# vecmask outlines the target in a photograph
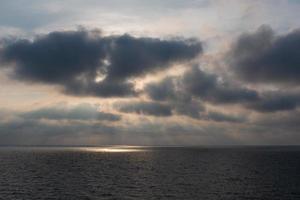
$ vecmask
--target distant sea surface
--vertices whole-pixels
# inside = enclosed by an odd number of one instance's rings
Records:
[[[0,147],[0,200],[17,200],[22,199],[26,200],[47,199],[77,200],[86,199],[133,199],[146,200],[150,199],[211,200],[219,199],[226,200],[242,199],[277,200],[300,200],[300,147],[295,146],[285,147],[274,146],[268,147],[256,146],[246,147],[140,147],[118,146],[108,146],[105,147]]]

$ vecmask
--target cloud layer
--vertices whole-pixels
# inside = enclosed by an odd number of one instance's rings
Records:
[[[115,114],[109,113],[107,113],[99,111],[99,106],[90,104],[88,103],[84,103],[71,107],[73,106],[68,106],[63,103],[52,106],[38,109],[37,109],[24,113],[21,114],[22,117],[29,119],[38,119],[59,120],[82,120],[89,121],[87,120],[106,121],[117,121],[121,119],[121,116]]]
[[[2,51],[1,60],[3,65],[13,64],[14,74],[16,79],[49,84],[54,84],[62,86],[66,93],[76,95],[105,96],[128,96],[135,94],[133,83],[129,83],[129,79],[141,76],[159,69],[163,70],[171,66],[176,63],[186,62],[194,58],[202,52],[202,47],[199,41],[191,39],[183,39],[165,40],[154,38],[137,38],[127,34],[119,36],[102,36],[100,32],[96,30],[92,31],[82,30],[75,31],[57,32],[52,32],[46,35],[37,37],[32,41],[26,39],[12,40],[5,43]]]
[[[276,83],[299,84],[300,76],[300,30],[295,30],[286,34],[277,36],[270,26],[264,25],[259,28],[256,32],[242,34],[234,44],[231,51],[228,55],[229,64],[241,79],[251,82],[266,83]]]
[[[87,103],[70,106],[63,104],[58,104],[47,107],[34,108],[17,112],[4,110],[0,114],[0,138],[3,143],[22,143],[25,134],[33,137],[27,143],[42,143],[49,144],[61,139],[65,145],[74,142],[71,138],[75,135],[78,140],[91,144],[95,137],[102,143],[130,143],[161,144],[165,142],[169,144],[193,144],[204,142],[219,142],[229,144],[265,144],[294,143],[300,129],[298,125],[300,98],[299,82],[300,74],[300,31],[296,29],[280,35],[269,26],[263,25],[253,32],[244,33],[233,39],[232,44],[227,52],[221,56],[214,53],[203,52],[202,42],[198,40],[180,38],[166,39],[147,37],[135,37],[129,34],[119,35],[104,35],[98,30],[89,31],[84,29],[73,31],[52,32],[29,39],[11,39],[3,41],[0,52],[1,68],[10,68],[12,79],[31,83],[60,86],[61,91],[65,94],[84,98],[89,96],[98,97],[92,100],[107,103],[108,109],[103,109],[100,105]],[[208,55],[219,62],[204,63],[202,58]],[[222,63],[219,67],[223,67],[220,73],[211,63]],[[35,132],[42,133],[38,137]]]

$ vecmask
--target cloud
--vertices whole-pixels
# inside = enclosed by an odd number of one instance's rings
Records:
[[[145,87],[145,91],[151,99],[156,100],[168,100],[177,99],[180,97],[186,101],[189,101],[194,98],[198,98],[204,101],[217,104],[225,104],[244,103],[256,101],[260,98],[258,94],[255,90],[248,89],[243,87],[238,87],[233,85],[228,82],[222,82],[218,80],[218,76],[214,74],[210,74],[201,70],[198,66],[194,66],[187,70],[182,76],[174,77],[168,77],[160,82],[156,83],[150,83]]]
[[[158,82],[154,82],[150,83],[145,86],[144,90],[152,100],[163,102],[163,101],[167,103],[174,111],[176,113],[180,115],[185,115],[194,118],[199,118],[201,112],[205,110],[204,105],[203,107],[202,102],[196,99],[193,99],[191,95],[186,91],[184,91],[180,82],[179,77],[173,77],[169,76],[165,78]]]
[[[64,123],[60,122],[56,123],[49,123],[49,121],[42,120],[38,119],[27,119],[24,115],[24,118],[18,118],[5,121],[0,121],[0,145],[72,145],[93,144],[102,143],[104,144],[112,141],[114,134],[116,134],[116,127],[108,125],[101,123],[92,123],[91,121],[81,122],[75,122],[69,121]]]
[[[153,70],[159,69],[163,69],[171,65],[171,63],[189,60],[197,56],[202,50],[201,44],[198,41],[190,39],[191,40],[172,40],[170,41],[153,38],[135,38],[129,35],[124,35],[119,37],[113,37],[109,38],[111,47],[109,50],[110,51],[108,56],[110,63],[109,67],[107,68],[108,72],[109,79],[122,79],[125,77],[131,77],[138,76]]]
[[[182,145],[217,144],[230,144],[235,143],[235,139],[230,134],[227,130],[223,130],[222,127],[212,126],[207,125],[202,126],[191,124],[175,124],[171,122],[157,121],[152,122],[145,120],[138,123],[129,124],[121,126],[115,125],[116,126],[107,125],[103,123],[96,123],[78,122],[74,123],[70,122],[64,123],[50,123],[47,121],[22,118],[8,121],[0,121],[0,145],[84,145],[106,145],[110,144],[143,145]]]
[[[193,96],[199,97],[204,100],[214,103],[219,103],[223,104],[230,103],[238,103],[249,102],[254,101],[258,99],[258,95],[256,91],[252,90],[242,87],[233,86],[228,82],[224,82],[218,81],[218,76],[213,74],[209,74],[203,71],[199,67],[195,66],[190,70],[183,75],[182,80],[183,88],[187,91]]]
[[[242,116],[238,116],[230,115],[220,112],[214,111],[207,111],[201,102],[196,100],[180,99],[173,99],[173,101],[170,100],[162,102],[150,102],[142,101],[122,103],[115,105],[118,110],[122,112],[129,113],[134,113],[142,115],[148,115],[164,117],[168,117],[177,115],[178,116],[187,116],[194,119],[199,120],[219,122],[227,122],[240,123],[246,121],[246,117]]]
[[[247,120],[246,117],[242,116],[238,116],[230,115],[219,112],[208,112],[207,115],[203,116],[204,119],[210,120],[218,122],[226,122],[241,123],[246,121]]]
[[[148,95],[154,100],[161,101],[169,99],[173,99],[177,96],[178,92],[179,91],[175,91],[176,79],[175,77],[167,77],[162,80],[158,82],[153,82],[149,84],[146,85],[144,90],[145,90]]]
[[[202,115],[202,112],[205,111],[205,108],[201,101],[194,99],[185,98],[184,97],[179,99],[179,98],[172,100],[174,101],[169,101],[169,103],[177,115],[183,115],[188,116],[195,119],[200,119]]]
[[[232,104],[248,106],[252,104],[260,101],[260,96],[255,90],[251,90],[243,87],[238,87],[226,82],[220,82],[218,76],[214,74],[210,74],[202,70],[197,66],[192,66],[191,68],[187,69],[182,76],[169,76],[157,82],[150,83],[144,87],[144,91],[148,96],[151,99],[155,101],[162,102],[166,105],[168,105],[172,108],[173,114],[182,115],[190,117],[199,120],[205,120],[219,122],[243,122],[247,119],[243,116],[237,116],[229,115],[221,112],[205,110],[204,102],[215,104]]]
[[[20,114],[23,118],[30,119],[40,119],[61,120],[96,120],[103,121],[101,120],[108,121],[119,121],[121,118],[121,116],[115,114],[107,113],[99,111],[99,106],[87,103],[83,103],[75,106],[68,106],[65,104],[59,104],[52,106],[44,108],[42,108],[30,111]]]
[[[238,77],[244,80],[255,83],[276,83],[299,84],[300,76],[300,30],[295,30],[283,35],[276,35],[270,26],[263,25],[255,32],[242,34],[232,46],[231,51],[227,54],[228,63],[233,70],[234,70]]]
[[[85,78],[85,80],[75,80],[71,82],[64,86],[63,92],[70,95],[77,96],[88,96],[109,97],[113,97],[115,96],[120,97],[135,96],[139,93],[134,88],[134,84],[125,80],[108,80],[106,79],[100,82],[91,81],[94,79]]]
[[[189,69],[181,76],[167,77],[158,82],[150,83],[146,85],[144,91],[152,100],[164,102],[168,102],[174,108],[177,113],[189,116],[195,118],[200,118],[200,113],[205,110],[202,104],[205,102],[218,105],[223,104],[240,105],[246,108],[260,112],[271,112],[295,110],[300,104],[300,97],[297,91],[282,90],[270,91],[261,91],[261,92],[241,86],[237,86],[228,81],[222,80],[215,74],[210,74],[202,70],[198,66],[194,66]]]
[[[269,112],[286,111],[295,110],[300,104],[300,95],[297,93],[295,93],[278,91],[276,92],[264,92],[261,96],[259,101],[252,102],[252,103],[248,105],[248,108],[261,112]]]
[[[102,36],[99,30],[88,31],[81,29],[76,31],[54,32],[41,36],[36,37],[31,41],[26,39],[12,40],[5,42],[4,46],[1,51],[1,60],[3,65],[12,64],[14,72],[13,76],[15,79],[48,84],[54,84],[62,86],[66,93],[76,95],[99,96],[125,96],[134,95],[135,93],[133,84],[129,82],[129,78],[134,78],[158,70],[162,70],[167,68],[178,62],[186,62],[194,58],[202,52],[202,47],[199,41],[192,39],[176,39],[164,40],[156,38],[139,38],[131,36],[127,34],[119,36]]]
[[[120,115],[101,111],[100,112],[98,104],[83,103],[75,105],[72,105],[65,103],[56,104],[28,111],[17,111],[0,109],[0,113],[4,115],[0,119],[0,145],[61,145],[65,144],[69,145],[84,144],[97,144],[97,142],[109,143],[113,141],[113,137],[118,131],[117,125],[122,119]]]
[[[132,103],[124,103],[119,105],[119,110],[126,113],[133,113],[149,115],[167,117],[165,116],[170,116],[172,115],[172,111],[170,106],[159,103],[153,102],[134,102]]]
[[[294,111],[285,113],[276,113],[271,115],[267,115],[257,119],[251,123],[212,123],[208,121],[205,123],[193,123],[184,119],[180,123],[172,121],[166,121],[159,119],[147,120],[145,117],[136,123],[130,123],[130,120],[124,124],[108,125],[110,124],[87,121],[69,121],[62,123],[52,123],[47,120],[20,118],[5,120],[0,120],[0,145],[106,145],[110,144],[143,145],[201,145],[248,144],[296,144],[299,140],[299,112]]]
[[[244,127],[243,135],[249,135],[244,139],[249,141],[253,140],[253,143],[260,144],[272,144],[281,145],[285,144],[292,145],[290,144],[297,145],[300,138],[299,132],[300,128],[299,123],[300,125],[300,115],[299,110],[296,110],[288,112],[281,112],[262,115],[253,120],[249,125]]]
[[[258,92],[252,89],[249,89],[242,86],[237,86],[227,81],[220,81],[220,77],[214,74],[210,74],[202,70],[198,66],[194,66],[189,69],[181,76],[166,77],[160,81],[149,84],[145,86],[144,91],[152,100],[168,103],[176,113],[189,116],[193,118],[204,118],[209,119],[209,116],[216,116],[216,121],[219,116],[212,114],[208,114],[204,117],[202,112],[205,111],[203,104],[205,102],[218,105],[223,104],[239,105],[245,108],[261,112],[268,112],[287,111],[296,109],[300,104],[300,97],[297,92],[277,90],[278,91],[264,91]]]
[[[270,115],[264,115],[256,119],[254,122],[257,126],[262,126],[266,128],[271,128],[275,129],[277,128],[279,129],[288,131],[297,130],[297,134],[299,135],[300,128],[299,123],[300,125],[300,114],[299,110],[296,110],[294,111],[282,113],[277,113]]]

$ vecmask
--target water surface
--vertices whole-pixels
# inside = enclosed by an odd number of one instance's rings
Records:
[[[300,147],[172,147],[138,147],[118,146],[108,147],[70,147],[66,148],[60,147],[43,148],[37,147],[0,147],[0,199],[7,200],[16,199],[141,199],[244,199],[285,200],[300,199]]]

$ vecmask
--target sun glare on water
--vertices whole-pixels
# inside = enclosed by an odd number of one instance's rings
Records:
[[[136,152],[140,152],[145,151],[147,150],[139,146],[110,146],[108,147],[93,147],[83,148],[83,150],[93,152],[102,152],[115,153],[119,153]]]

